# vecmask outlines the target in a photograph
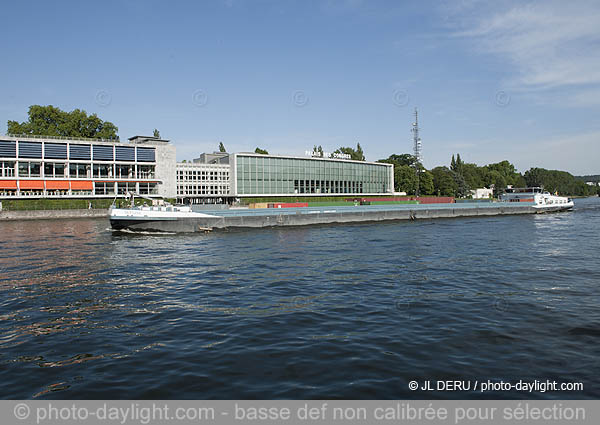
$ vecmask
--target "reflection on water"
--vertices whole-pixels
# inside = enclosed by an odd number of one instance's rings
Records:
[[[529,394],[525,397],[598,397],[600,314],[598,261],[600,209],[599,199],[577,200],[576,211],[562,214],[228,231],[189,235],[133,235],[110,232],[106,220],[0,222],[0,373],[2,398],[371,398],[482,397],[476,394],[410,393],[406,384],[412,379],[534,379],[581,380],[586,385],[584,393]],[[489,397],[524,397],[519,393],[488,394]]]

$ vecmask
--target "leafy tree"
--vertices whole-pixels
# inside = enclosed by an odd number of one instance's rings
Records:
[[[486,186],[494,189],[494,196],[497,197],[503,192],[507,185],[507,181],[505,176],[500,172],[496,170],[490,170],[486,175]]]
[[[386,159],[376,161],[378,162],[394,164],[394,166],[406,165],[412,167],[415,165],[416,161],[415,157],[410,154],[392,154]]]
[[[219,152],[226,152],[226,150],[224,145],[221,141],[219,144]]]
[[[317,145],[314,145],[313,150],[313,155],[316,155],[316,157],[323,157],[324,155],[324,151],[320,144],[317,148]]]
[[[357,147],[355,153],[356,159],[360,161],[365,161],[365,158],[364,153],[360,144],[361,143],[357,143]]]
[[[478,188],[482,188],[486,186],[484,179],[485,170],[483,167],[479,167],[475,164],[469,163],[464,163],[460,166],[462,167],[461,172],[462,177],[463,177],[468,190],[470,190]]]
[[[419,171],[419,192],[423,195],[430,195],[434,193],[433,182],[433,175],[422,166],[422,164],[417,164],[415,157],[410,154],[392,154],[386,159],[379,160],[376,162],[394,164],[394,186],[397,191],[404,191],[408,194],[414,195],[416,191],[417,179],[416,171]]]
[[[460,174],[462,174],[463,162],[460,157],[460,155],[461,154],[457,153],[456,162],[456,170],[454,170]]]
[[[433,177],[434,192],[439,196],[456,196],[458,186],[454,178],[453,172],[446,167],[436,167],[431,170]]]
[[[95,113],[88,116],[85,110],[76,109],[70,112],[63,111],[60,109],[51,105],[46,106],[34,105],[30,105],[28,112],[28,121],[20,123],[16,121],[9,120],[7,124],[7,132],[10,134],[19,134],[68,137],[80,138],[95,138],[118,139],[117,133],[118,129],[113,123],[101,120]]]
[[[456,189],[455,196],[462,198],[466,197],[469,192],[469,189],[462,174],[456,171],[454,171],[450,170],[452,174],[452,176],[456,184]]]
[[[419,190],[421,195],[434,195],[434,182],[433,175],[430,171],[424,170],[419,174]]]
[[[160,139],[160,133],[158,129],[154,129],[153,134],[154,137]]]
[[[255,149],[255,153],[260,154],[267,155],[269,154],[267,150],[262,149],[258,147]]]
[[[337,153],[348,154],[350,157],[350,159],[360,161],[365,161],[365,157],[361,147],[359,143],[358,142],[356,150],[352,148],[348,147],[341,147],[335,150],[333,153]]]
[[[576,178],[568,172],[556,170],[548,170],[541,168],[532,168],[524,173],[524,178],[528,186],[540,186],[552,193],[557,192],[562,195],[567,195],[586,196],[590,194],[594,194],[593,187],[588,186],[583,181]]]
[[[396,191],[405,192],[410,195],[414,195],[416,191],[417,181],[417,177],[414,168],[404,165],[400,165],[398,166],[394,166],[394,186]]]

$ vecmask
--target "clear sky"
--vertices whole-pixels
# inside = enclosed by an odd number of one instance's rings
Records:
[[[283,0],[147,1],[121,1],[5,2],[0,33],[2,64],[0,68],[0,132],[5,132],[7,119],[24,121],[29,104],[52,104],[66,110],[81,108],[117,125],[122,139],[138,134],[151,134],[154,127],[177,146],[178,160],[191,159],[223,142],[229,151],[252,151],[258,146],[272,153],[302,155],[315,144],[328,151],[360,142],[369,161],[412,151],[411,123],[414,107],[419,109],[425,167],[448,165],[452,153],[460,153],[463,160],[481,165],[508,159],[522,172],[533,166],[566,170],[576,174],[600,174],[600,1],[481,2],[472,0],[440,1]]]

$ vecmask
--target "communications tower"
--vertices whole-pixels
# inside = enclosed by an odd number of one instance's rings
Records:
[[[420,136],[419,135],[418,116],[418,112],[416,107],[414,112],[415,118],[412,129],[413,135],[413,149],[415,161],[414,164],[416,176],[417,178],[416,191],[415,193],[418,198],[419,195],[419,181],[420,165],[423,159],[421,149],[422,145]]]

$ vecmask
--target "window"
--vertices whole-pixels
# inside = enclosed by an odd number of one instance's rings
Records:
[[[37,162],[19,162],[18,171],[20,177],[41,177],[41,163]]]
[[[64,172],[65,168],[65,163],[59,163],[45,162],[44,165],[44,177],[53,178],[65,178]]]
[[[91,167],[89,164],[73,163],[69,163],[69,178],[91,178]]]
[[[94,164],[93,167],[93,177],[98,178],[111,178],[113,175],[113,167],[112,165],[102,164]]]
[[[14,177],[15,173],[15,162],[10,161],[6,161],[4,162],[0,162],[0,176],[3,177]]]
[[[145,179],[149,179],[154,178],[154,176],[155,166],[151,165],[138,165],[138,178]]]

